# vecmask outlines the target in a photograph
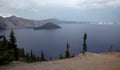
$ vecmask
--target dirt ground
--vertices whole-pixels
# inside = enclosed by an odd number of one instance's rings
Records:
[[[0,66],[0,70],[120,70],[120,52],[115,52],[101,53],[99,54],[86,52],[86,55],[80,54],[77,56],[76,56],[73,58],[58,60],[57,60],[42,62],[28,63],[15,61],[9,64],[10,65]]]

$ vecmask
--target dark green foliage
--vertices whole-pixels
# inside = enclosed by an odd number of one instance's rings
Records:
[[[34,53],[33,57],[33,61],[37,61],[37,58]]]
[[[10,49],[14,51],[12,52],[15,60],[19,60],[19,56],[18,49],[16,43],[16,38],[15,38],[13,30],[11,30],[9,42],[9,49]]]
[[[15,38],[13,30],[11,30],[11,32],[9,36],[10,37],[9,41],[7,40],[6,40],[5,36],[0,36],[0,65],[6,64],[10,62],[15,60],[19,60],[19,59],[23,61],[30,62],[34,62],[40,60],[40,58],[35,56],[32,51],[31,49],[30,53],[26,53],[26,56],[23,48],[21,49],[22,48],[17,48],[16,42],[16,38]],[[43,52],[41,53],[42,59],[41,57],[42,61],[45,61],[44,57],[44,53]]]
[[[63,57],[61,53],[59,56],[59,59],[63,59]]]
[[[35,53],[34,55],[31,49],[30,54],[30,60],[31,62],[35,62],[36,60],[36,58]]]
[[[26,62],[31,62],[42,61],[46,61],[45,56],[44,58],[44,53],[45,52],[41,51],[40,56],[41,57],[35,56],[35,54],[33,54],[32,50],[28,53],[26,53],[25,58],[24,58]],[[52,57],[49,58],[52,60]]]
[[[10,52],[13,50],[9,50],[8,47],[8,42],[5,37],[6,36],[2,36],[0,37],[4,39],[1,41],[0,42],[0,65],[9,63],[10,62],[13,60],[13,57],[12,57]]]
[[[65,57],[65,58],[69,58],[70,57],[70,53],[69,50],[70,46],[68,42],[67,42],[66,46]]]
[[[30,52],[30,60],[33,61],[34,59],[32,49]]]
[[[40,61],[45,61],[44,52],[42,51],[41,50]]]
[[[25,54],[24,56],[24,49],[18,49],[16,43],[16,38],[15,38],[13,30],[11,30],[9,42],[5,37],[6,36],[0,36],[0,66],[2,64],[6,64],[10,62],[15,60],[19,60],[20,57],[24,58]]]
[[[20,48],[18,49],[19,55],[19,57],[21,57],[25,58],[25,55],[24,48]]]
[[[38,58],[40,57],[36,57],[33,53],[31,49],[30,53],[26,53],[25,58],[24,58],[26,62],[33,62],[38,61]]]
[[[26,62],[30,62],[30,57],[29,53],[26,53],[25,58],[25,60]]]
[[[83,42],[83,53],[84,55],[86,51],[87,53],[87,42],[86,44],[87,37],[87,33],[84,33]]]

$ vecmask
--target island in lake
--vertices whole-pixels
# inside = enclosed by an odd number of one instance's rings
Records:
[[[47,30],[55,29],[59,29],[62,28],[58,25],[51,22],[47,22],[47,23],[42,25],[38,27],[33,27],[34,30],[38,30],[42,29]]]

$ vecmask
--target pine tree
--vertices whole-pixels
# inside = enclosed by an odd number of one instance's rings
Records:
[[[86,44],[87,37],[87,33],[84,33],[83,42],[83,53],[84,55],[86,51],[87,53],[87,42]]]
[[[69,58],[70,57],[70,53],[69,50],[70,46],[68,42],[67,41],[66,47],[65,58]]]
[[[31,49],[30,53],[31,59],[33,57],[33,53]]]
[[[59,56],[59,59],[63,59],[63,57],[61,53]]]
[[[8,49],[8,41],[7,41],[5,36],[3,36],[3,47]]]
[[[13,30],[11,30],[9,43],[9,47],[12,51],[13,49],[13,56],[15,60],[19,60],[19,55],[16,43],[16,38],[15,38]]]
[[[24,48],[21,48],[19,52],[20,57],[24,57],[23,58],[25,57],[25,53]]]
[[[10,50],[8,48],[8,41],[7,41],[5,36],[2,36],[0,37],[4,39],[1,41],[0,42],[0,66],[2,64],[6,64],[12,61],[11,54],[9,52]]]
[[[25,61],[28,62],[30,62],[30,54],[28,53],[26,53],[25,57]]]
[[[35,54],[33,54],[33,61],[37,61],[37,58]]]
[[[40,61],[45,61],[44,54],[44,52],[42,50],[41,53]]]
[[[34,56],[32,49],[30,52],[30,61],[33,62],[34,60],[35,54]]]

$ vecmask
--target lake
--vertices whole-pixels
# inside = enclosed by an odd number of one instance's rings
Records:
[[[36,30],[24,28],[22,29],[18,29],[14,30],[17,41],[18,48],[19,47],[20,47],[24,48],[26,52],[28,52],[32,49],[34,53],[34,54],[39,55],[41,50],[43,50],[46,58],[49,59],[51,56],[54,60],[55,59],[59,58],[59,54],[63,54],[64,55],[66,48],[66,43],[68,42],[70,45],[70,53],[73,54],[78,55],[82,50],[83,36],[86,31],[87,35],[87,41],[88,51],[90,52],[94,52],[98,53],[103,52],[107,52],[110,48],[111,44],[112,45],[112,49],[110,50],[120,50],[120,25],[118,24],[58,24],[62,27],[61,29],[51,30]],[[6,35],[7,38],[9,38],[9,35],[10,31],[9,30],[5,30],[0,32],[1,34]]]

